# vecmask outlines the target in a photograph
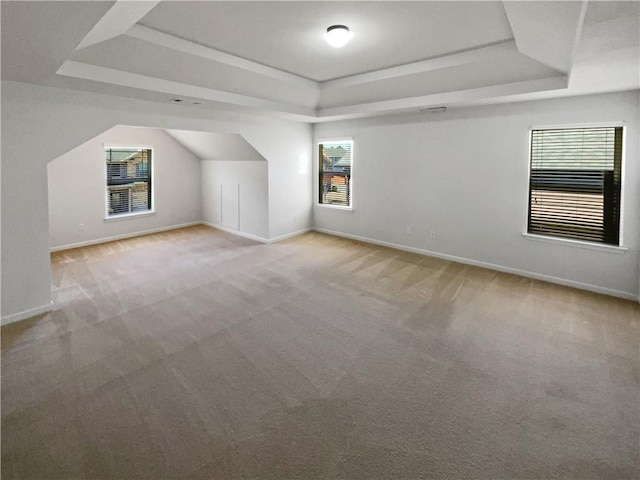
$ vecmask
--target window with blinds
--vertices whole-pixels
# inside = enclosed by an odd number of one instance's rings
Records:
[[[604,127],[600,128],[576,128],[531,130],[531,159],[528,232],[534,234],[619,245],[620,237],[622,148],[623,127]]]
[[[352,202],[352,178],[351,180],[353,142],[349,141],[342,141],[338,142],[327,142],[319,143],[319,204],[350,207]]]
[[[106,168],[106,193],[107,217],[132,213],[150,211],[152,207],[151,202],[151,176],[152,154],[151,149],[127,149],[105,148]]]

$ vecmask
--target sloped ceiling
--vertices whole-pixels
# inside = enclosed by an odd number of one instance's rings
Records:
[[[190,131],[170,129],[165,129],[166,133],[179,143],[190,151],[201,160],[228,161],[267,161],[264,157],[239,134]]]
[[[279,116],[311,123],[422,109],[444,105],[450,107],[535,98],[640,89],[639,69],[640,45],[640,2],[535,1],[529,2],[494,1],[480,2],[257,2],[121,1],[113,2],[2,2],[2,78],[166,102],[177,100],[175,108],[232,109]],[[322,38],[328,25],[347,24],[355,36],[343,49],[332,49]]]

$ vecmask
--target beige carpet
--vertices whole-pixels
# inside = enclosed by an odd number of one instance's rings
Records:
[[[2,328],[2,479],[44,479],[333,479],[504,478],[630,479],[639,477],[639,308],[638,304],[495,272],[314,233],[267,246],[204,227],[195,227],[54,254],[52,260],[58,307],[52,313]]]

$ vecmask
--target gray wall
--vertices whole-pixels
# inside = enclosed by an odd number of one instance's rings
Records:
[[[52,249],[93,242],[136,233],[201,221],[200,174],[200,160],[160,129],[123,126],[116,126],[52,161],[48,165],[49,228]],[[153,215],[105,219],[105,172],[104,145],[109,146],[141,146],[153,148],[152,168],[153,178]]]
[[[354,137],[354,208],[352,213],[313,206],[313,151],[311,126],[293,122],[218,111],[214,118],[206,110],[2,81],[2,157],[1,274],[3,322],[23,318],[47,308],[50,303],[49,223],[47,163],[119,124],[160,128],[239,134],[268,161],[268,239],[275,239],[313,226],[320,228],[501,268],[634,298],[638,298],[640,268],[638,258],[639,231],[638,92],[591,96],[454,110],[439,116],[408,115],[397,117],[316,125],[316,138]],[[533,241],[523,237],[527,207],[528,131],[531,126],[616,122],[626,121],[627,129],[624,188],[624,245],[628,250],[621,254]],[[256,172],[235,172],[243,175],[238,184],[254,182]],[[263,214],[255,231],[258,237],[266,228]],[[406,235],[406,226],[412,226],[412,235]],[[429,238],[429,231],[436,231],[436,239]]]
[[[264,240],[269,238],[268,213],[269,209],[268,166],[267,161],[202,161],[202,190],[203,220],[209,224],[235,230],[242,234]],[[236,214],[237,223],[235,225],[222,215],[222,196],[221,189],[223,185],[227,187],[237,186],[237,197],[238,202]]]
[[[353,212],[346,212],[319,206],[314,206],[314,226],[339,233],[453,257],[466,261],[636,299],[639,289],[638,246],[639,242],[638,91],[615,94],[600,95],[453,110],[437,115],[430,114],[343,122],[316,125],[315,139],[354,137]],[[624,166],[623,246],[629,249],[622,254],[530,240],[522,235],[526,228],[528,194],[529,128],[539,126],[616,122],[626,122],[626,156]],[[430,238],[430,231],[435,231],[436,238]],[[412,234],[405,233],[410,225]]]
[[[55,88],[35,86],[17,82],[2,82],[2,204],[1,251],[2,321],[6,323],[35,314],[49,307],[51,298],[49,221],[47,171],[47,163],[117,125],[133,125],[159,128],[241,134],[269,163],[269,175],[285,178],[293,186],[285,203],[280,192],[274,192],[275,199],[269,201],[269,237],[291,234],[300,229],[310,227],[311,209],[311,129],[309,125],[272,118],[257,117],[239,113],[217,111],[214,116],[207,110]],[[296,215],[303,223],[294,224],[292,215]],[[300,169],[301,161],[309,164]]]

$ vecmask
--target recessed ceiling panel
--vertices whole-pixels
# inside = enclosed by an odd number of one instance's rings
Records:
[[[481,63],[469,63],[443,69],[358,85],[327,90],[322,92],[320,103],[320,108],[328,108],[349,105],[363,104],[380,101],[422,96],[454,91],[462,91],[470,89],[517,82],[562,76],[562,74],[522,55],[515,53],[507,63],[503,59],[495,60],[486,60]]]
[[[249,71],[190,55],[186,55],[177,51],[125,36],[120,36],[76,52],[71,56],[72,60],[171,81],[244,95],[287,103],[314,106],[317,101],[317,93],[314,89],[296,84],[287,83]]]
[[[200,2],[163,0],[123,34],[78,50],[77,46],[101,24],[110,33],[122,31],[119,3],[109,2],[2,2],[2,79],[40,84],[107,94],[95,100],[109,104],[109,94],[165,103],[166,112],[185,112],[190,105],[189,115],[207,115],[219,109],[312,122],[344,119],[423,108],[427,106],[501,102],[634,89],[640,85],[639,67],[640,49],[640,11],[637,2],[589,2],[577,22],[558,22],[553,43],[572,53],[568,75],[558,75],[543,58],[536,63],[519,45],[518,28],[509,24],[504,2],[430,2],[302,2]],[[346,23],[355,35],[343,49],[332,49],[322,38],[327,26]],[[566,2],[532,2],[543,14],[557,19],[566,16]],[[549,28],[525,29],[535,43],[549,42]],[[181,103],[167,102],[177,96]]]
[[[322,81],[426,59],[510,39],[512,35],[502,2],[183,2],[163,1],[139,22],[144,26],[314,80]],[[346,24],[355,35],[349,44],[341,49],[331,48],[323,38],[326,28],[334,24]]]

